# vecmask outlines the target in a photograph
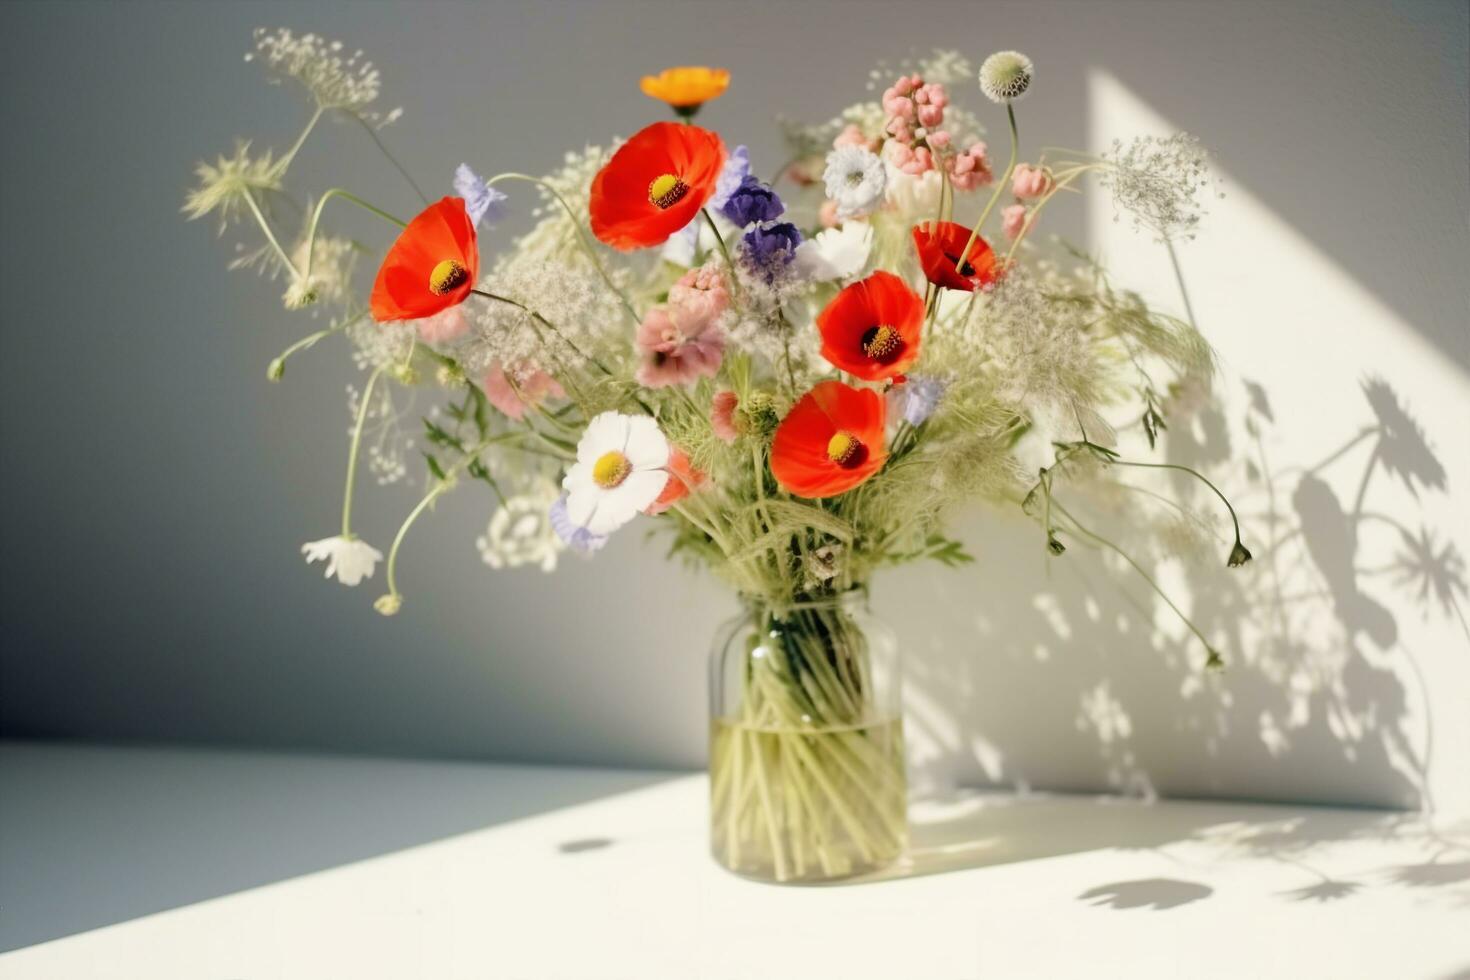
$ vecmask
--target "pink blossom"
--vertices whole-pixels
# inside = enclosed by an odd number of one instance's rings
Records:
[[[827,200],[819,207],[819,220],[824,228],[830,228],[837,227],[841,222],[838,216],[838,203],[834,200]]]
[[[1027,208],[1021,204],[1014,204],[1003,208],[1001,214],[1003,231],[1007,238],[1014,240],[1020,235],[1027,219]]]
[[[667,309],[661,306],[649,309],[637,331],[636,344],[646,357],[636,372],[636,380],[645,387],[656,388],[686,383],[702,376],[714,376],[719,368],[723,353],[724,337],[718,326],[711,322],[700,323],[697,330],[686,332],[676,326]]]
[[[946,162],[952,182],[957,189],[967,191],[990,184],[994,179],[989,164],[986,145],[982,142],[976,142],[967,149],[947,158]]]
[[[714,322],[729,305],[730,298],[723,271],[713,263],[684,274],[669,290],[667,308],[668,315],[679,332],[687,336],[697,334]]]
[[[913,93],[915,110],[919,123],[927,128],[932,128],[941,124],[944,117],[944,110],[948,103],[947,94],[942,84],[935,83],[922,85]]]
[[[913,147],[900,142],[891,142],[885,146],[885,160],[904,174],[921,175],[935,169],[932,152],[927,147]]]
[[[455,305],[430,316],[414,321],[420,338],[426,343],[433,345],[441,345],[450,343],[465,334],[469,328],[467,320],[460,306]]]
[[[527,407],[539,405],[548,397],[563,397],[565,392],[554,378],[531,363],[523,363],[507,371],[498,360],[492,363],[482,379],[481,385],[490,404],[511,419],[521,421]]]
[[[868,140],[858,125],[850,123],[834,138],[833,145],[834,149],[845,145],[851,145],[868,147]]]
[[[951,134],[945,130],[933,130],[926,137],[926,141],[933,150],[941,151],[948,147],[952,139]]]
[[[1021,199],[1032,199],[1041,197],[1051,189],[1052,182],[1047,172],[1042,168],[1022,163],[1015,168],[1012,189],[1014,195]]]
[[[738,437],[739,433],[735,421],[735,412],[739,404],[739,395],[731,390],[721,390],[715,394],[712,400],[710,419],[712,429],[715,435],[726,443],[733,443]]]

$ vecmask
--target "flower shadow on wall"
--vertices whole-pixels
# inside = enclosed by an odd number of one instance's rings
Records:
[[[1063,558],[1045,559],[1041,532],[1030,523],[987,524],[977,539],[983,583],[958,583],[937,575],[924,582],[925,609],[948,610],[916,629],[896,615],[905,631],[929,646],[912,650],[906,665],[909,737],[917,787],[941,799],[955,783],[1119,792],[1139,798],[1231,796],[1288,802],[1352,803],[1433,811],[1427,769],[1433,750],[1433,723],[1417,665],[1400,628],[1406,610],[1416,610],[1470,645],[1465,564],[1456,545],[1401,501],[1450,492],[1448,476],[1404,401],[1384,378],[1362,381],[1361,420],[1319,462],[1279,467],[1268,456],[1274,419],[1268,392],[1246,381],[1234,422],[1219,401],[1204,405],[1191,424],[1170,430],[1165,459],[1208,472],[1237,502],[1257,561],[1243,570],[1150,556],[1146,537],[1125,545],[1178,595],[1189,597],[1189,614],[1228,656],[1223,675],[1206,674],[1189,636],[1164,632],[1152,598],[1140,598],[1129,577],[1097,556],[1073,547]],[[1160,851],[1175,843],[1203,842],[1233,855],[1279,861],[1302,872],[1304,883],[1280,896],[1290,901],[1325,902],[1348,898],[1371,884],[1437,887],[1470,881],[1470,840],[1440,834],[1420,814],[1353,812],[1286,819],[1251,816],[1225,823],[1184,813],[1161,821],[1104,821],[1088,840],[1057,844],[1035,809],[1008,823],[990,811],[916,831],[916,873],[995,863],[1001,852],[1037,856],[1106,847]],[[1312,857],[1335,842],[1394,841],[1415,858],[1350,876],[1329,874]],[[1112,528],[1172,520],[1214,533],[1189,510],[1168,512],[1148,490],[1102,496],[1093,507]],[[1168,486],[1169,496],[1206,508],[1191,480]],[[959,629],[980,638],[960,651],[940,638]],[[1410,495],[1385,492],[1396,477]]]
[[[1103,557],[1072,548],[1064,558],[1045,559],[1036,528],[1018,523],[985,526],[977,547],[985,580],[977,586],[933,576],[922,584],[937,618],[905,631],[931,648],[914,650],[907,663],[910,738],[919,786],[969,783],[1123,792],[1135,795],[1216,796],[1405,807],[1431,804],[1424,772],[1434,745],[1415,663],[1390,604],[1442,618],[1470,643],[1464,612],[1467,589],[1463,559],[1455,545],[1412,513],[1391,513],[1374,502],[1381,482],[1396,476],[1415,494],[1449,492],[1448,477],[1407,408],[1386,380],[1365,380],[1363,423],[1320,463],[1278,469],[1267,456],[1268,429],[1275,424],[1267,392],[1248,383],[1241,427],[1249,441],[1236,446],[1224,408],[1207,404],[1190,427],[1170,432],[1166,459],[1209,472],[1238,502],[1257,561],[1243,570],[1141,556],[1142,563],[1190,601],[1191,617],[1226,651],[1230,666],[1222,677],[1204,674],[1196,649],[1155,623],[1154,607]],[[1168,513],[1147,490],[1099,503],[1112,527],[1176,521],[1195,534],[1207,528],[1188,514]],[[979,634],[971,649],[953,650],[940,635]],[[1185,501],[1198,491],[1182,479],[1167,489]],[[1147,556],[1150,543],[1127,542],[1136,555]],[[1129,521],[1116,520],[1118,510],[1141,508]],[[1334,485],[1354,488],[1345,506]]]

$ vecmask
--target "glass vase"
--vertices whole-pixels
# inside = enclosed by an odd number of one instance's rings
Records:
[[[859,875],[889,865],[903,853],[907,842],[906,791],[899,661],[894,634],[868,611],[865,591],[855,590],[841,595],[774,606],[753,601],[717,634],[711,662],[711,845],[716,861],[739,875],[774,882],[817,882]]]

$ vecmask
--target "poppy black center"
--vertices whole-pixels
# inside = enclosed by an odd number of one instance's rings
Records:
[[[972,278],[975,274],[975,268],[968,262],[961,262],[960,257],[946,252],[945,256],[956,268],[961,275]]]

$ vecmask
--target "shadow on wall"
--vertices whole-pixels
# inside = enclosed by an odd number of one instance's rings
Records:
[[[1063,557],[1048,558],[1040,529],[1019,517],[991,519],[966,529],[980,571],[959,576],[922,570],[899,576],[880,595],[899,609],[937,610],[922,624],[891,613],[920,644],[906,662],[908,735],[916,785],[930,789],[959,783],[1120,791],[1141,796],[1215,796],[1404,807],[1432,806],[1426,775],[1433,744],[1422,680],[1393,608],[1445,618],[1467,642],[1465,566],[1455,544],[1421,523],[1413,507],[1380,505],[1378,498],[1416,501],[1421,493],[1448,493],[1447,474],[1397,392],[1382,378],[1363,382],[1362,422],[1318,462],[1280,468],[1266,455],[1273,419],[1269,396],[1259,385],[1244,384],[1244,406],[1232,417],[1212,403],[1170,432],[1164,459],[1209,473],[1237,505],[1253,564],[1226,569],[1231,537],[1198,516],[1219,505],[1184,473],[1154,489],[1110,472],[1109,481],[1132,489],[1093,488],[1093,527],[1104,526],[1158,580],[1228,660],[1224,673],[1204,671],[1205,651],[1127,567],[1074,544]],[[948,649],[941,636],[977,635],[971,649]],[[1377,492],[1395,476],[1410,495]],[[922,605],[907,601],[917,585],[927,598]],[[1199,553],[1195,564],[1170,556]]]

